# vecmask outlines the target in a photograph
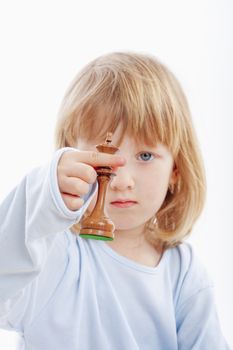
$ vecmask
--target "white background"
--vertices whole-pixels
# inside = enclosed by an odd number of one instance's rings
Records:
[[[232,121],[233,61],[233,2],[229,0],[176,0],[146,1],[127,0],[109,1],[105,0],[91,1],[37,1],[27,0],[15,1],[10,0],[0,3],[0,41],[1,45],[0,66],[0,162],[1,166],[0,179],[0,201],[17,184],[24,175],[34,167],[49,161],[53,151],[53,133],[58,109],[65,90],[77,71],[90,60],[103,53],[120,50],[132,50],[156,55],[174,72],[180,81],[187,95],[202,149],[206,168],[208,184],[208,195],[205,209],[192,234],[191,241],[214,281],[217,307],[223,331],[229,343],[233,347],[233,289],[232,276],[233,260],[232,256],[233,232],[232,226],[233,168],[233,125]],[[15,349],[15,337],[13,333],[0,331],[0,348],[6,350]]]

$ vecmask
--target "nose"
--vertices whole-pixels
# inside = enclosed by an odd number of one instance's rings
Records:
[[[133,189],[135,185],[134,180],[132,176],[131,172],[128,166],[126,164],[125,166],[117,168],[117,169],[115,172],[116,176],[113,176],[113,177],[110,183],[110,188],[115,191],[122,191],[126,190]]]

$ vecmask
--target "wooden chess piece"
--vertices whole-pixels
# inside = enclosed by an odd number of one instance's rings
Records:
[[[106,215],[104,207],[105,203],[105,198],[108,185],[111,178],[117,174],[112,173],[112,168],[109,166],[103,166],[96,169],[97,174],[98,188],[98,192],[97,201],[95,207],[90,215],[83,220],[81,224],[80,237],[86,238],[90,238],[100,240],[113,240],[115,227],[113,223]],[[112,154],[116,153],[119,149],[111,144],[112,140],[112,133],[107,133],[105,143],[97,145],[96,147],[99,152],[107,153]]]

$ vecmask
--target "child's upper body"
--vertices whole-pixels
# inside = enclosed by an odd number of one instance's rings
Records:
[[[220,328],[213,297],[213,285],[189,244],[181,242],[190,231],[203,206],[205,181],[199,153],[185,99],[175,78],[157,61],[142,55],[118,53],[97,59],[82,71],[67,94],[61,112],[57,135],[57,151],[48,165],[36,169],[27,175],[17,187],[10,193],[0,206],[0,327],[20,332],[24,339],[26,349],[67,349],[71,350],[140,349],[184,350],[195,349],[228,349]],[[79,222],[94,208],[98,188],[95,167],[110,165],[115,169],[116,176],[111,180],[106,197],[106,209],[115,226],[115,240],[108,243],[96,240],[86,240],[74,234],[80,227]],[[121,152],[117,155],[106,155],[95,152],[94,145],[106,135],[106,131],[113,131],[113,143],[118,144]]]

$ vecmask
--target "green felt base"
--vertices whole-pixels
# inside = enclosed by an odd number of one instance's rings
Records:
[[[108,241],[112,241],[113,239],[114,238],[99,235],[85,234],[80,234],[79,236],[83,238],[90,239],[101,240]]]

